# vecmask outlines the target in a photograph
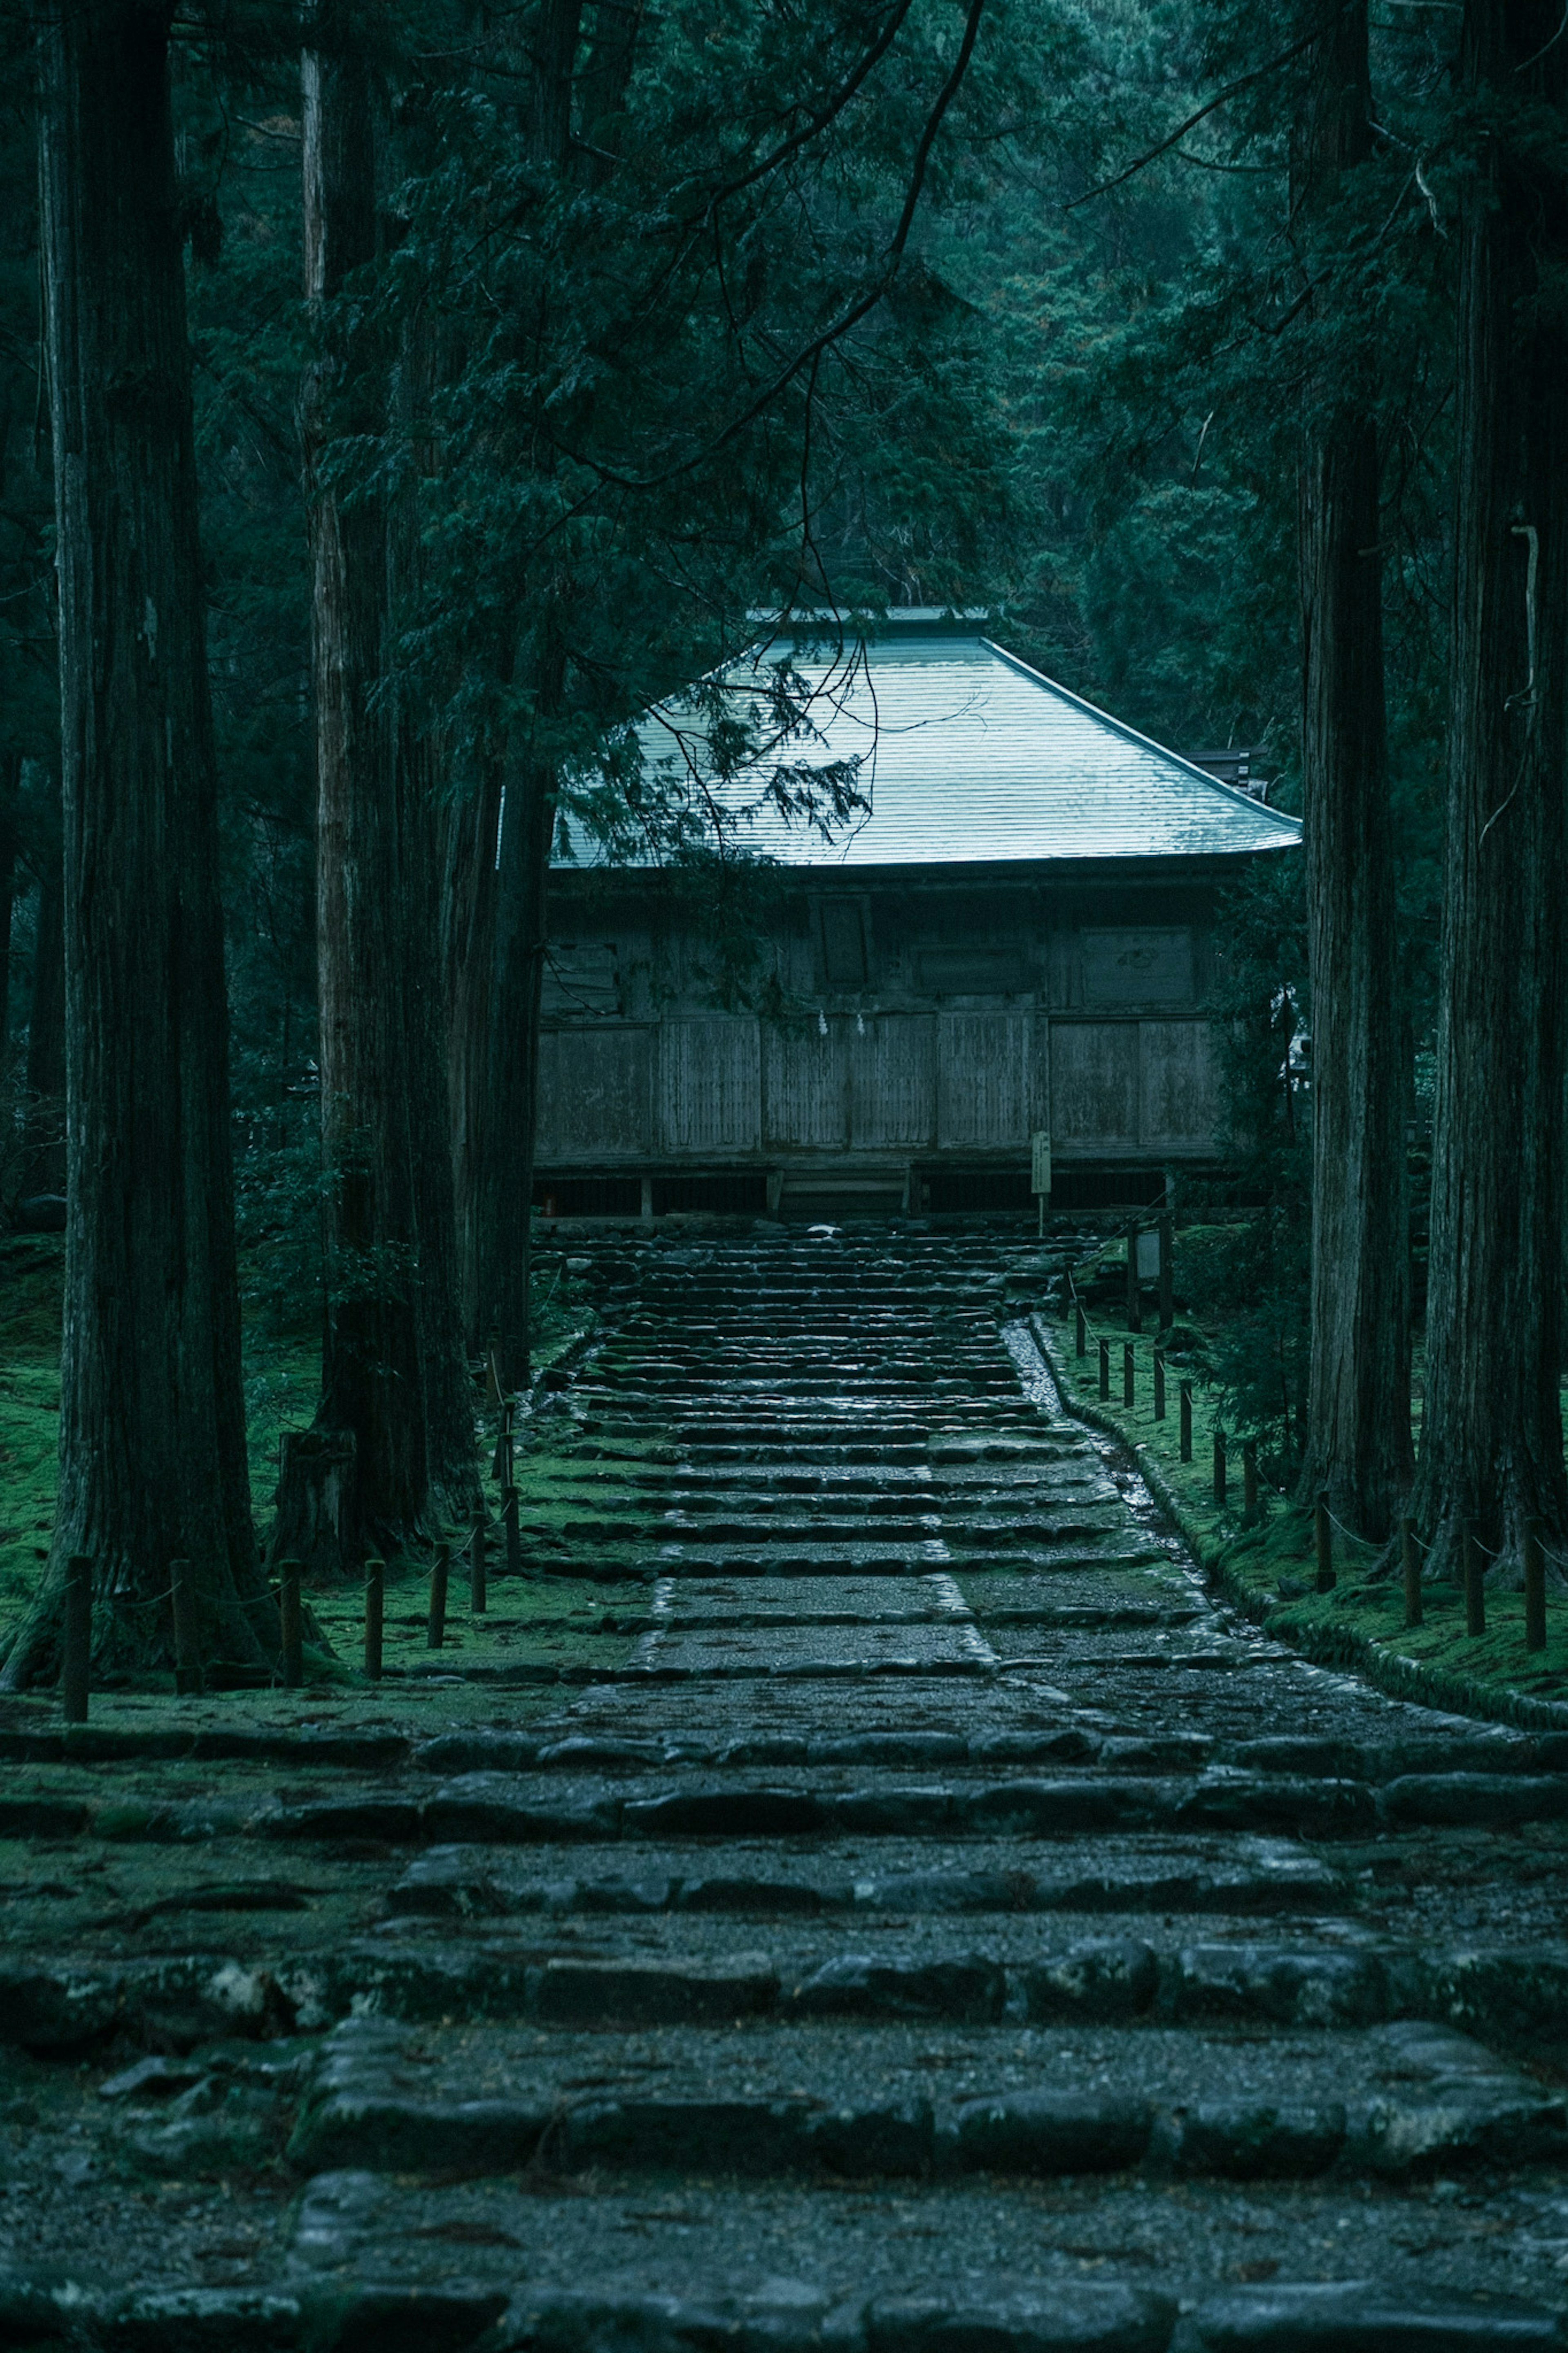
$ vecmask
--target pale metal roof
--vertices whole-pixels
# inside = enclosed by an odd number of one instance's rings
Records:
[[[1299,845],[1300,823],[1223,783],[1058,685],[983,635],[975,620],[909,613],[869,644],[773,638],[724,672],[722,683],[741,709],[764,694],[772,667],[786,650],[814,691],[807,727],[778,741],[718,793],[736,845],[782,863],[822,868],[1230,856]],[[759,797],[778,767],[857,761],[856,787],[870,806],[834,828],[832,839]],[[646,772],[678,800],[685,793],[699,810],[707,727],[674,704],[645,720],[640,734]],[[612,862],[643,866],[652,860],[625,842],[607,852]],[[597,858],[578,832],[578,860],[597,863]]]

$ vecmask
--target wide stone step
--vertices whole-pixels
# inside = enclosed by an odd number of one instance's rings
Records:
[[[1261,2258],[1257,2200],[1211,2178],[1095,2174],[1052,2183],[1047,2199],[1025,2180],[968,2175],[834,2198],[815,2182],[729,2179],[653,2193],[635,2173],[609,2177],[593,2199],[536,2169],[524,2184],[506,2176],[433,2187],[362,2169],[315,2175],[297,2209],[280,2313],[317,2294],[363,2331],[373,2307],[354,2309],[350,2280],[377,2281],[384,2328],[444,2326],[443,2347],[469,2343],[452,2333],[461,2322],[516,2353],[708,2353],[718,2345],[792,2353],[1559,2353],[1559,2292],[1546,2245],[1531,2246],[1526,2293],[1515,2241],[1487,2234],[1485,2215],[1448,2197],[1447,2228],[1427,2189],[1371,2181],[1286,2195],[1270,2219]],[[459,2250],[462,2273],[419,2308],[420,2282]],[[301,2340],[272,2337],[284,2353]]]
[[[511,1850],[457,1846],[420,1855],[387,1893],[392,1913],[434,1918],[696,1914],[770,1920],[805,1916],[852,1920],[889,1914],[944,1917],[1000,1913],[1264,1915],[1341,1911],[1352,1901],[1346,1882],[1305,1846],[1283,1840],[1210,1838],[1158,1843],[1109,1840],[1079,1842],[1041,1861],[1004,1843],[973,1853],[963,1868],[933,1862],[919,1847],[847,1872],[784,1852],[768,1858],[752,1849],[639,1851],[632,1863],[574,1865],[568,1855],[543,1867]]]
[[[993,2037],[950,2027],[942,2068],[934,2073],[905,2029],[836,2031],[825,2021],[763,2041],[702,2031],[629,2032],[614,2050],[571,2031],[576,1998],[592,1965],[565,1963],[555,1994],[561,2032],[421,2031],[417,2039],[381,2021],[355,2021],[330,2038],[289,2144],[296,2167],[398,2173],[502,2172],[547,2161],[563,2175],[600,2169],[760,2177],[797,2174],[922,2179],[975,2173],[1043,2178],[1142,2169],[1163,2178],[1312,2179],[1332,2172],[1403,2179],[1437,2169],[1553,2162],[1568,2152],[1564,2101],[1464,2035],[1414,2022],[1353,2035],[1281,2036],[1250,2051],[1182,2031],[1015,2031],[999,2051]]]

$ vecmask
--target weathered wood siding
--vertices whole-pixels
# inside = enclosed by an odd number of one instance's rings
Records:
[[[934,1139],[936,1118],[937,1022],[932,1015],[892,1014],[866,1017],[861,1027],[848,1021],[846,1047],[850,1076],[850,1138],[853,1147],[870,1149],[930,1148]]]
[[[1035,1116],[1037,1093],[1046,1095],[1036,1084],[1035,1039],[1037,1026],[1043,1039],[1048,1026],[1028,1011],[949,1012],[941,1017],[938,1143],[942,1146],[1026,1149]]]
[[[654,1032],[647,1027],[605,1026],[542,1031],[540,1060],[540,1124],[536,1153],[541,1161],[619,1159],[647,1155],[651,1147],[651,1092]]]
[[[718,1016],[667,1020],[660,1029],[658,1088],[662,1147],[670,1153],[751,1153],[761,1145],[762,1089],[758,1020],[750,1017]]]
[[[788,1028],[763,1024],[763,1076],[764,1134],[770,1146],[842,1150],[847,1144],[847,1117],[845,1021],[829,1022],[825,1036],[814,1022]]]
[[[1219,1111],[1210,1023],[1202,1020],[1098,1021],[1053,1021],[1051,1113],[1053,1151],[1159,1154],[1163,1150],[1188,1152],[1213,1145]]]
[[[1206,1157],[1219,1140],[1214,1030],[1199,1011],[1213,978],[1212,893],[1172,881],[1131,892],[1121,883],[975,885],[841,891],[821,882],[777,909],[765,946],[771,977],[800,1013],[784,1023],[718,1010],[711,1002],[711,955],[688,920],[634,894],[563,912],[545,978],[539,1158],[555,1167],[812,1164],[842,1154],[873,1164],[925,1160],[1024,1165],[1032,1131],[1047,1127],[1060,1162]]]
[[[1140,1024],[1069,1020],[1052,1023],[1051,1097],[1050,1128],[1054,1154],[1063,1150],[1123,1151],[1139,1142],[1140,1080]]]

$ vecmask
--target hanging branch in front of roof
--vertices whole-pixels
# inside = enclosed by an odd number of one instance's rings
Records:
[[[600,481],[635,491],[655,491],[699,470],[731,443],[774,403],[790,384],[883,301],[898,275],[918,206],[936,135],[966,73],[976,41],[985,0],[969,0],[964,30],[955,61],[926,120],[914,158],[901,214],[877,279],[833,322],[796,352],[755,397],[700,451],[653,475],[626,475],[555,439],[552,444],[562,455],[587,469]]]
[[[1341,5],[1329,12],[1313,28],[1259,66],[1232,81],[1185,120],[1183,123],[1121,171],[1063,206],[1068,213],[1118,187],[1177,144],[1194,128],[1214,111],[1316,44],[1358,0],[1341,0]]]

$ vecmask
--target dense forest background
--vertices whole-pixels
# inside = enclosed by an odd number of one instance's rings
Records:
[[[1293,434],[1310,355],[1287,198],[1292,61],[1282,63],[1121,184],[1091,193],[1260,59],[1252,13],[1110,0],[1087,5],[994,5],[914,233],[892,320],[840,366],[878,375],[857,388],[871,417],[832,418],[811,459],[806,592],[873,611],[882,603],[992,604],[1006,614],[1006,641],[1064,683],[1177,748],[1251,744],[1279,773],[1276,800],[1298,807],[1300,696]],[[237,57],[196,18],[174,47],[219,773],[242,1191],[258,1233],[291,1143],[308,1135],[315,1033],[308,546],[297,413],[306,353],[298,56]],[[1430,1030],[1441,802],[1454,201],[1442,152],[1458,11],[1434,4],[1373,10],[1373,78],[1384,135],[1356,194],[1350,259],[1385,356],[1387,598],[1391,732],[1412,1015],[1419,1037]],[[9,912],[5,1196],[59,1189],[17,1128],[31,1096],[33,1146],[62,1081],[49,1009],[50,867],[57,839],[58,724],[47,414],[40,375],[35,143],[25,32],[15,26],[0,163],[13,237],[0,290],[5,488],[0,648],[7,834],[0,848],[0,907]],[[413,208],[434,252],[399,264],[437,268],[453,178],[494,158],[416,153],[507,94],[479,43],[447,51],[439,22],[404,9],[394,65],[429,115],[388,168],[429,172]],[[649,645],[646,605],[626,599],[625,638],[603,649],[614,674],[591,721],[606,729],[737,626],[712,580],[705,606]],[[787,508],[732,587],[739,608],[793,581],[800,552]],[[448,573],[422,626],[477,638],[491,617],[453,606],[495,595],[495,574]],[[448,694],[438,791],[472,786],[473,681]],[[468,516],[494,567],[505,565],[512,516]],[[1289,908],[1258,913],[1291,986]],[[455,445],[474,422],[449,417]]]
[[[721,943],[745,934],[744,890],[689,794],[659,795],[636,756],[636,715],[744,645],[756,607],[988,606],[1006,643],[1070,687],[1174,747],[1251,746],[1284,807],[1308,811],[1310,856],[1240,892],[1228,919],[1235,1197],[1255,1210],[1227,1263],[1229,1354],[1210,1365],[1242,1424],[1275,1423],[1279,1477],[1308,1472],[1379,1542],[1409,1483],[1407,1230],[1426,1229],[1424,1132],[1436,1111],[1439,1167],[1524,1186],[1533,1232],[1560,1218],[1561,1111],[1519,1114],[1550,1150],[1465,1145],[1486,1104],[1559,1088],[1558,989],[1560,824],[1548,816],[1562,707],[1552,390],[1562,339],[1563,51],[1538,0],[1352,0],[1279,13],[1169,0],[542,1],[498,16],[428,0],[298,14],[250,0],[139,16],[105,0],[97,16],[172,112],[164,312],[188,320],[205,653],[186,708],[199,769],[214,745],[239,1243],[253,1395],[279,1377],[258,1335],[324,1332],[317,1451],[284,1471],[281,1525],[307,1564],[464,1510],[475,1475],[462,1356],[493,1335],[505,1387],[527,1367],[527,1152],[498,1147],[497,1086],[528,1096],[547,845],[563,810],[602,837],[652,830],[689,870]],[[9,10],[0,166],[14,237],[0,278],[0,922],[5,928],[0,1203],[26,1224],[66,1183],[62,990],[59,675],[82,681],[94,627],[155,666],[157,616],[57,616],[55,554],[91,545],[91,507],[56,518],[62,417],[113,436],[115,385],[63,380],[115,269],[87,123],[121,121],[68,12]],[[1439,1552],[1476,1507],[1508,1552],[1532,1513],[1568,1514],[1560,1456],[1519,1485],[1505,1430],[1422,1504]],[[803,820],[833,823],[854,780],[804,772],[787,665],[767,705],[710,741],[738,767],[762,740],[782,745],[768,788]],[[1509,920],[1508,875],[1486,841],[1516,798],[1528,952],[1484,1059],[1454,1060]],[[1466,1285],[1490,1319],[1521,1312],[1502,1261],[1476,1273],[1452,1187],[1435,1208],[1449,1338]],[[1502,1428],[1556,1431],[1556,1261]],[[357,1445],[364,1514],[322,1529],[338,1433]],[[256,1567],[229,1465],[201,1508],[226,1520],[238,1591]],[[1455,617],[1493,608],[1530,543],[1509,628],[1469,645]],[[1313,1159],[1307,1075],[1318,1067],[1346,1138]],[[1500,1239],[1514,1215],[1498,1191],[1481,1223]],[[69,259],[102,269],[91,312]]]

